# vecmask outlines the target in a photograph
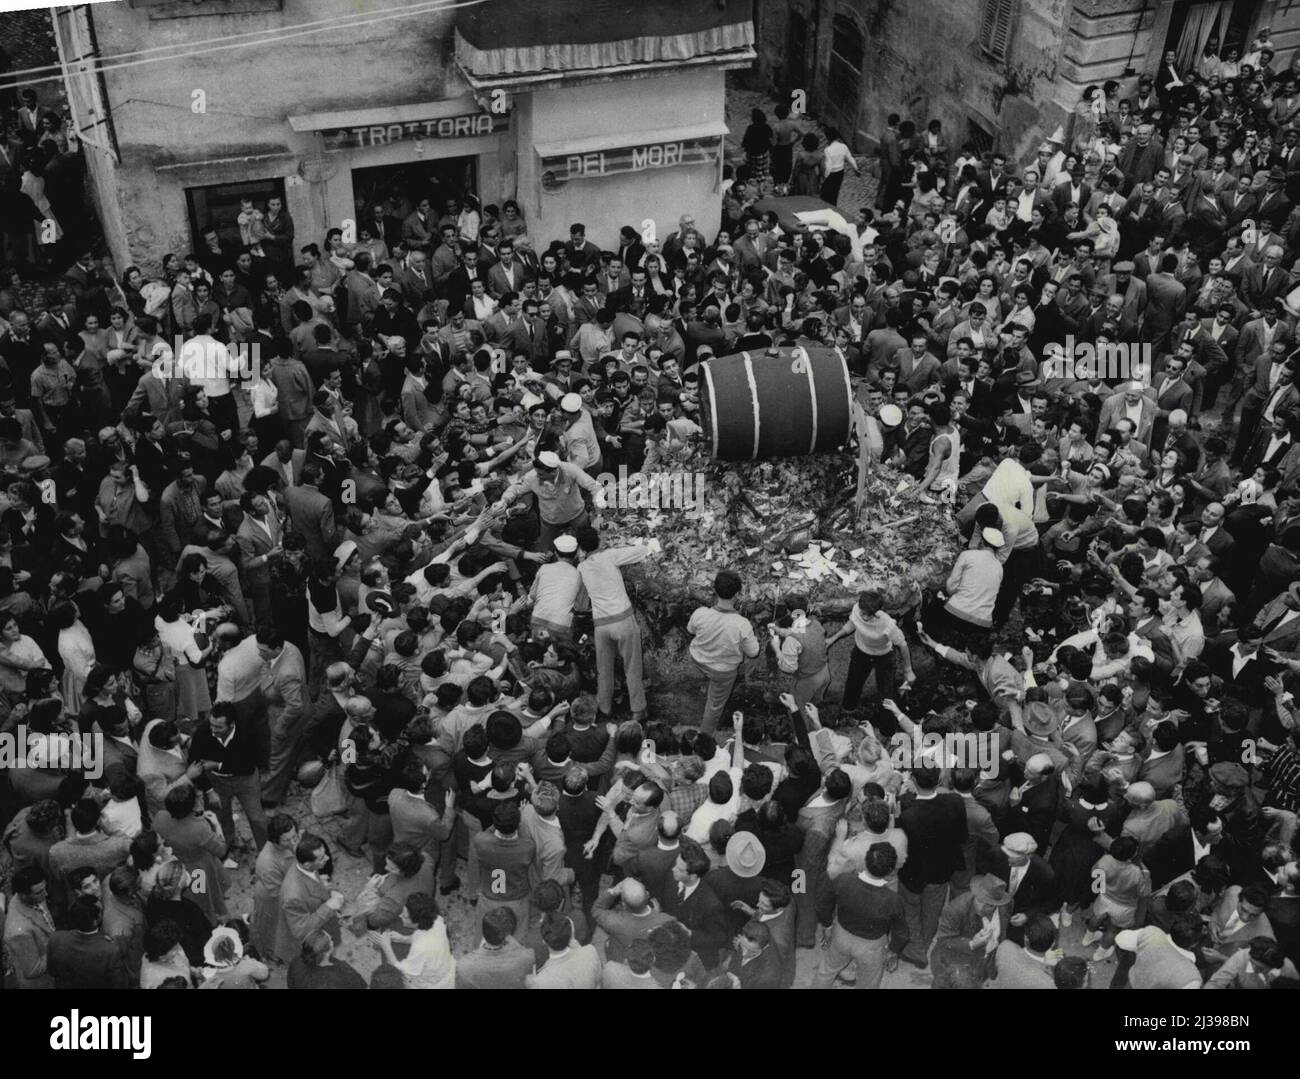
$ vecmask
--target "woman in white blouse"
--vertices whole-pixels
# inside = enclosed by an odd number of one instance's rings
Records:
[[[369,932],[366,937],[380,953],[386,964],[396,968],[402,975],[407,989],[451,989],[455,987],[455,968],[445,924],[435,898],[426,893],[415,893],[408,897],[402,919],[403,927],[415,927],[410,936],[410,948],[405,958],[398,960],[393,951],[391,932]]]
[[[35,668],[49,669],[51,665],[37,642],[23,633],[17,618],[12,612],[0,613],[0,692],[5,702],[5,713],[15,703],[23,698],[26,692],[27,673]]]
[[[181,616],[181,601],[174,592],[163,597],[158,604],[155,625],[162,646],[175,658],[177,682],[177,716],[194,720],[202,718],[211,710],[211,701],[204,664],[213,647],[211,643],[200,645],[192,625]]]
[[[80,711],[83,698],[82,693],[86,678],[96,661],[94,644],[89,631],[81,621],[76,605],[66,601],[57,604],[50,610],[48,618],[49,624],[58,630],[58,653],[64,665],[64,671],[61,687],[66,709],[74,715]]]

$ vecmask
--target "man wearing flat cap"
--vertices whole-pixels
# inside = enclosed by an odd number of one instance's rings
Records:
[[[961,970],[970,972],[976,985],[985,980],[992,955],[1006,937],[1012,897],[1003,882],[988,874],[981,874],[972,878],[969,890],[952,896],[943,909],[930,958],[934,989],[954,988],[954,972]]]
[[[991,849],[985,845],[977,855],[977,867],[1001,881],[1012,898],[1009,921],[1008,938],[1023,944],[1025,923],[1034,915],[1049,915],[1057,909],[1058,899],[1055,873],[1038,851],[1038,843],[1028,833],[1018,832],[1005,836],[998,848]]]

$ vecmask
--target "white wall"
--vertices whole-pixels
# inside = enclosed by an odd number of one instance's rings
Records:
[[[654,218],[661,237],[672,231],[682,213],[692,213],[705,231],[711,235],[720,219],[721,195],[717,188],[719,170],[714,166],[685,166],[571,181],[554,193],[540,189],[540,162],[535,146],[603,136],[610,137],[612,145],[637,145],[643,134],[724,121],[724,72],[716,70],[688,71],[517,95],[519,191],[536,249],[553,239],[567,239],[570,224],[578,221],[587,225],[588,239],[603,249],[617,248],[619,227],[626,224],[638,227],[645,218]]]

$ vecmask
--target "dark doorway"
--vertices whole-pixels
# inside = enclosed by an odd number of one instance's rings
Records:
[[[421,198],[429,197],[438,213],[444,212],[448,199],[461,199],[467,194],[477,197],[477,157],[465,156],[353,170],[353,188],[358,220],[369,220],[368,209],[377,203],[388,202],[392,214],[403,218],[412,211]]]
[[[284,201],[285,194],[283,178],[268,179],[191,188],[186,189],[192,244],[195,251],[203,250],[202,234],[209,226],[216,229],[224,250],[237,251],[243,246],[238,219],[242,199],[251,199],[257,209],[265,211],[268,198],[277,197]]]
[[[1205,27],[1217,42],[1220,57],[1230,47],[1236,48],[1239,56],[1244,53],[1250,40],[1252,26],[1258,13],[1257,0],[1210,0],[1210,2],[1190,2],[1176,3],[1172,9],[1163,51],[1175,51],[1182,67],[1195,66],[1200,56],[1200,50],[1194,46],[1202,39],[1201,27]]]
[[[832,41],[826,94],[828,111],[839,127],[847,143],[854,144],[862,90],[865,44],[862,33],[854,20],[846,15],[841,14],[834,17],[832,25]]]
[[[807,73],[806,62],[808,27],[807,21],[804,16],[798,13],[791,13],[789,17],[786,56],[786,90],[806,89],[807,83],[806,77]]]

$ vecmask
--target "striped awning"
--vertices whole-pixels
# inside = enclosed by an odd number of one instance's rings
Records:
[[[753,56],[752,0],[729,0],[723,5],[692,0],[661,0],[654,4],[625,0],[549,0],[543,5],[531,0],[488,0],[458,13],[455,48],[458,67],[473,82],[507,81],[550,74],[556,78],[616,68],[697,63]]]

